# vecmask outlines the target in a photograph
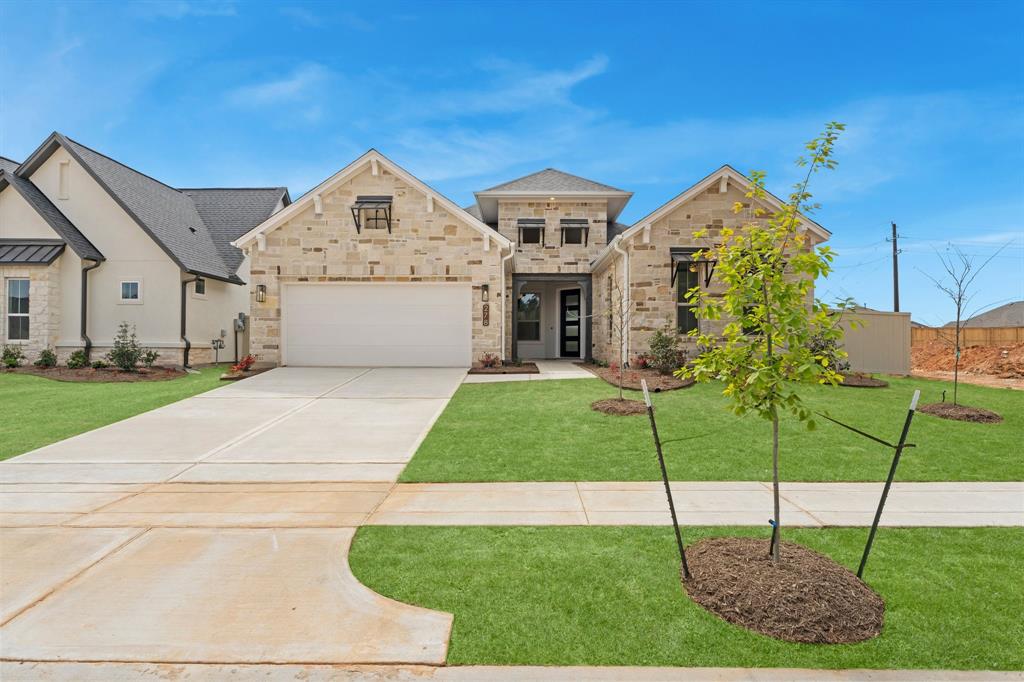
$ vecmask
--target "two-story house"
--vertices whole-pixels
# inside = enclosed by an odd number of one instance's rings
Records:
[[[734,203],[747,204],[748,178],[725,165],[630,227],[616,222],[632,193],[550,168],[476,193],[476,204],[463,209],[373,149],[234,242],[250,259],[253,297],[251,349],[262,361],[288,365],[471,366],[487,355],[516,359],[566,358],[619,360],[614,311],[630,310],[623,360],[645,352],[652,332],[669,324],[682,335],[699,323],[682,295],[691,286],[714,287],[713,263],[695,262],[692,255],[702,246],[691,237],[694,229],[735,224]],[[805,217],[812,245],[826,240],[830,233]],[[768,196],[764,208],[778,208],[779,200]]]
[[[236,335],[235,320],[250,311],[249,260],[230,242],[291,202],[286,188],[175,189],[55,131],[23,163],[0,157],[0,282],[2,286],[0,343],[21,345],[30,362],[45,348],[54,349],[63,363],[77,349],[97,360],[109,349],[122,321],[131,324],[143,346],[160,351],[160,364],[187,365],[230,359],[247,352],[247,329]]]

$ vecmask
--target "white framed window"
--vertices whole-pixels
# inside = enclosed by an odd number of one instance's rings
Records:
[[[119,293],[120,298],[119,301],[122,304],[142,304],[142,280],[124,280],[120,282]]]
[[[7,341],[20,341],[29,340],[30,279],[8,279],[6,288],[7,302]]]
[[[193,292],[194,296],[201,298],[205,298],[206,294],[206,280],[200,277],[196,279],[193,283]]]
[[[523,293],[517,303],[517,341],[541,341],[541,298],[539,293]]]

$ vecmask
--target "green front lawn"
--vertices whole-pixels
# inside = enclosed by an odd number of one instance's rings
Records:
[[[0,381],[0,461],[43,446],[162,406],[221,386],[219,377],[225,370],[225,366],[203,368],[199,374],[166,381],[126,383],[82,383],[62,382],[31,375],[1,373]]]
[[[1019,529],[881,529],[867,568],[866,579],[887,603],[884,632],[872,641],[848,645],[814,645],[779,642],[726,623],[697,606],[681,590],[674,538],[670,527],[371,527],[359,528],[349,559],[356,577],[371,589],[399,601],[453,613],[455,618],[448,656],[449,664],[627,665],[845,668],[1024,669],[1024,581],[1024,533]],[[852,568],[857,565],[867,529],[791,529],[784,537],[807,545]],[[684,528],[687,543],[707,535],[767,534],[760,528]]]
[[[591,401],[614,396],[615,389],[602,381],[581,379],[462,385],[400,478],[406,482],[461,481],[597,481],[657,480],[660,475],[646,416],[608,416],[590,410]],[[719,385],[706,384],[653,396],[670,475],[675,480],[770,480],[770,424],[754,416],[738,417],[728,410]],[[961,403],[998,411],[1006,420],[998,425],[950,421],[924,414],[916,415],[909,440],[919,446],[907,451],[900,463],[898,481],[1024,481],[1024,460],[1019,453],[1024,437],[1024,391],[960,385]],[[781,478],[794,481],[884,480],[893,451],[824,420],[811,432],[791,419],[784,419],[781,430]],[[914,388],[922,390],[922,403],[937,402],[951,383],[918,379],[889,378],[890,388],[874,389],[811,386],[803,393],[809,406],[892,442],[898,438]]]

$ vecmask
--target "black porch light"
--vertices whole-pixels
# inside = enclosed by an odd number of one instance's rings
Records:
[[[481,284],[481,300],[486,303],[489,299],[489,284]]]
[[[266,301],[266,285],[262,284],[258,284],[256,287],[256,301],[261,303]]]

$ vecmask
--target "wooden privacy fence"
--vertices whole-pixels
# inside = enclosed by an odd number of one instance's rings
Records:
[[[855,312],[848,313],[841,324],[844,329],[843,347],[847,352],[852,371],[897,374],[903,375],[911,373],[910,349],[911,339],[910,313],[872,311],[859,309]],[[857,319],[861,324],[855,329],[851,328],[849,319]]]
[[[1024,327],[963,327],[961,331],[961,346],[1003,346],[1018,343],[1024,343]],[[951,327],[932,328],[924,327],[914,327],[911,332],[911,344],[916,345],[926,344],[932,341],[943,341],[952,342],[955,336],[955,329]]]

